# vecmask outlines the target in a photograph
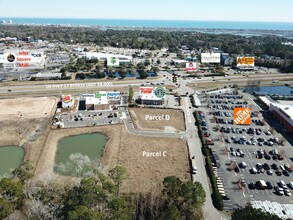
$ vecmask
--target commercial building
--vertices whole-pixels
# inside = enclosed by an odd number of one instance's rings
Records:
[[[292,133],[293,131],[293,105],[288,105],[271,102],[269,106],[269,110],[273,116],[275,116],[282,124],[287,130],[288,132]]]
[[[165,100],[166,94],[166,89],[163,87],[140,87],[139,90],[139,96],[137,100],[137,101],[139,104],[148,105],[163,105]]]
[[[93,97],[87,97],[85,102],[86,104],[86,110],[110,110],[111,108],[110,103],[109,105],[108,101],[106,97],[105,98],[103,97],[99,98]]]
[[[227,53],[221,53],[220,62],[222,66],[232,66],[234,63],[234,58],[232,57]]]
[[[82,110],[110,110],[116,106],[118,106],[123,105],[124,101],[124,96],[121,96],[121,93],[116,91],[96,91],[95,93],[89,94],[84,94],[80,95],[80,103],[79,109]]]
[[[62,73],[41,73],[41,72],[35,75],[36,80],[48,80],[53,79],[51,80],[56,79],[61,79],[62,75]]]
[[[101,53],[95,52],[83,52],[85,53],[81,53],[82,57],[86,58],[87,59],[91,59],[106,60],[110,60],[111,58],[115,58],[119,60],[119,63],[127,63],[132,62],[132,56],[128,56],[120,54]]]

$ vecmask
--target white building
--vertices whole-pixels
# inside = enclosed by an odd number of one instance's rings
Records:
[[[80,54],[84,57],[88,59],[95,59],[95,58],[99,60],[106,60],[110,59],[114,57],[118,59],[119,59],[120,62],[132,62],[132,56],[128,56],[120,54],[111,54],[107,53],[91,52],[85,52]]]

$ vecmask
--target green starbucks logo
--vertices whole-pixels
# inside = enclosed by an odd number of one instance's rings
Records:
[[[113,57],[113,59],[112,57],[110,62],[113,64],[111,65],[114,65],[116,64],[116,58]]]
[[[161,87],[159,87],[155,89],[154,93],[157,98],[164,98],[166,94],[165,88]]]

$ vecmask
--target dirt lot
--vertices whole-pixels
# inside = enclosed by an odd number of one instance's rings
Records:
[[[19,120],[20,118],[24,118],[29,119],[46,117],[54,114],[56,107],[57,102],[57,98],[49,97],[41,97],[39,98],[26,98],[8,99],[4,99],[0,100],[0,119],[10,119]]]
[[[30,160],[35,167],[42,153],[47,136],[51,126],[52,121],[52,117],[54,113],[57,100],[56,98],[46,98],[32,98],[12,99],[8,99],[0,100],[0,146],[16,145],[23,146],[25,150],[24,160]]]
[[[153,129],[162,130],[168,130],[183,131],[185,130],[184,115],[182,111],[180,110],[169,109],[139,108],[130,108],[130,113],[132,117],[133,122],[137,128],[146,130],[148,129],[155,130]],[[156,119],[151,117],[153,116],[159,116],[163,115],[167,116],[166,115],[170,116],[170,120],[154,120]],[[147,116],[148,114],[148,118],[146,118]]]
[[[128,174],[128,178],[124,183],[121,189],[121,193],[146,193],[150,192],[155,193],[161,190],[163,178],[166,176],[173,175],[178,176],[180,179],[185,180],[190,178],[188,162],[188,150],[185,142],[181,140],[168,138],[157,138],[136,136],[128,133],[123,125],[114,125],[112,126],[108,126],[70,129],[56,130],[52,130],[49,135],[41,157],[37,166],[35,180],[39,181],[43,180],[46,176],[52,176],[57,177],[53,172],[54,161],[58,140],[62,137],[84,133],[101,132],[105,134],[110,138],[105,148],[102,160],[105,170],[109,170],[118,165],[126,167]],[[166,151],[167,155],[166,157],[143,157],[143,151],[152,152],[152,151],[161,152]],[[74,178],[58,176],[58,181],[69,183],[77,182],[77,178]]]

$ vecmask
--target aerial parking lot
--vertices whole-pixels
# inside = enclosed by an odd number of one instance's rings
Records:
[[[73,113],[64,113],[60,114],[56,117],[56,121],[58,121],[54,123],[54,125],[59,126],[63,128],[86,127],[89,126],[96,126],[112,124],[117,124],[122,123],[122,119],[127,117],[126,116],[126,110],[119,110],[97,111],[80,111],[80,110]]]
[[[207,143],[213,151],[214,159],[214,172],[217,177],[217,182],[219,191],[224,197],[225,210],[231,210],[244,205],[251,200],[258,200],[262,201],[266,200],[275,201],[281,203],[293,203],[293,196],[290,195],[293,193],[292,171],[293,165],[290,155],[293,155],[293,150],[291,145],[278,133],[271,128],[262,117],[261,110],[259,106],[252,100],[251,96],[244,93],[237,94],[232,92],[227,93],[207,94],[199,96],[206,107],[201,107],[199,113],[201,120],[201,124]],[[248,125],[240,125],[234,124],[234,113],[233,111],[235,107],[251,107],[251,123]]]

